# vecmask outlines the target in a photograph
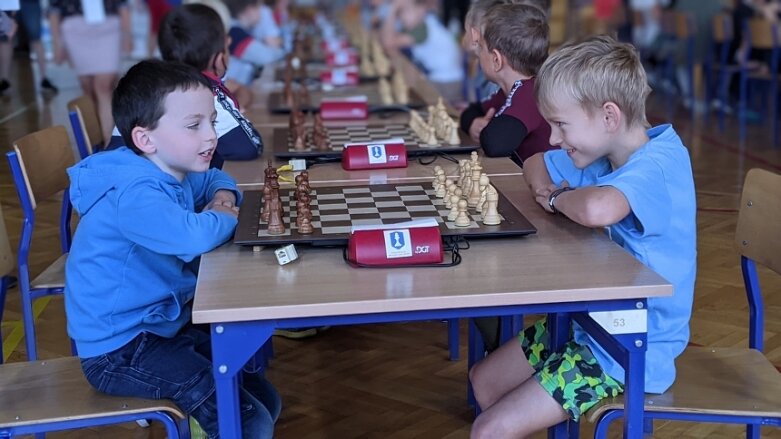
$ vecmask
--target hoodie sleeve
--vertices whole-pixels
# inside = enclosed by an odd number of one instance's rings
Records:
[[[242,195],[238,188],[234,179],[229,175],[223,171],[218,169],[212,169],[203,173],[190,173],[185,177],[189,182],[193,192],[193,197],[197,212],[212,199],[217,190],[223,189],[232,191],[236,195],[237,205],[241,205]]]
[[[230,238],[237,224],[237,219],[227,214],[211,211],[196,213],[187,208],[186,197],[180,185],[175,196],[167,192],[158,181],[150,180],[137,182],[118,195],[117,204],[117,223],[120,231],[127,239],[156,253],[176,256],[187,263],[203,253],[210,251]],[[220,185],[217,179],[207,179],[206,191],[218,189]]]
[[[280,59],[284,56],[284,50],[280,48],[269,47],[253,37],[243,29],[236,27],[232,27],[229,32],[231,43],[229,49],[231,55],[239,59],[246,61],[259,67],[276,61]]]

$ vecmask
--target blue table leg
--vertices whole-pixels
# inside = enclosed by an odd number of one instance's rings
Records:
[[[235,323],[215,323],[211,325],[213,373],[215,380],[219,428],[221,437],[228,438],[241,438],[241,424],[238,393],[239,387],[238,380],[242,369],[247,362],[272,335],[274,327],[273,322],[237,322]]]
[[[552,313],[547,315],[547,328],[551,337],[551,351],[559,351],[570,340],[570,331],[571,321],[569,313]],[[552,439],[559,438],[564,438],[568,437],[568,420],[548,428],[548,438]]]
[[[644,389],[645,355],[647,348],[647,333],[609,334],[603,327],[598,324],[586,313],[576,313],[572,317],[609,354],[623,365],[625,372],[625,386],[624,398],[625,402],[624,423],[624,438],[639,439],[643,438],[644,422]],[[646,305],[646,300],[638,300],[636,304],[637,309],[644,309]]]

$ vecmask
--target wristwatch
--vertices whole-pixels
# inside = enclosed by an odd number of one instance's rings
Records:
[[[548,204],[551,209],[553,213],[559,213],[554,204],[557,197],[561,194],[568,191],[576,189],[572,187],[561,187],[551,192],[548,198]]]

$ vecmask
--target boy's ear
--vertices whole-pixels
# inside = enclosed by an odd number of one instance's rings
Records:
[[[609,101],[602,105],[602,115],[603,119],[606,129],[610,132],[614,132],[618,130],[621,125],[622,121],[622,113],[618,105],[611,101]]]
[[[497,50],[495,49],[491,51],[491,62],[495,72],[497,72],[503,68],[506,63],[506,58]]]
[[[149,129],[137,126],[132,129],[131,134],[131,138],[135,146],[141,151],[145,154],[152,154],[156,152],[156,148],[152,139],[151,138]]]

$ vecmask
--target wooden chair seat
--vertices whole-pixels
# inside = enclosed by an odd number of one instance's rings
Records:
[[[65,265],[68,253],[62,255],[50,265],[31,282],[31,289],[48,288],[63,288],[65,281]]]
[[[663,394],[646,394],[645,412],[671,412],[742,416],[781,417],[781,374],[766,358],[762,353],[754,349],[734,348],[690,347],[676,360],[677,377],[672,387]],[[604,400],[588,412],[588,420],[595,423],[603,413],[609,410],[623,409],[624,405],[623,396]]]
[[[185,415],[178,407],[168,400],[151,400],[110,396],[100,393],[92,388],[83,375],[79,359],[74,356],[42,361],[11,363],[0,366],[0,429],[4,428],[58,421],[69,421],[107,416],[146,413],[157,411],[166,413],[178,420],[184,419]]]

